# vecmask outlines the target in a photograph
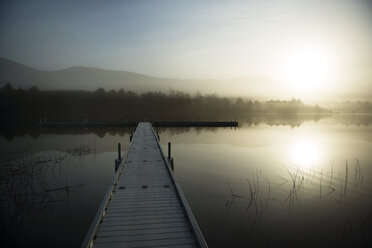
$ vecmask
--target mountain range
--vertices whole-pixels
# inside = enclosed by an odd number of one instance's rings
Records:
[[[248,97],[256,99],[288,99],[294,97],[309,101],[330,100],[372,100],[371,83],[359,84],[359,87],[355,87],[353,83],[340,83],[338,88],[324,94],[310,95],[311,99],[307,99],[300,95],[292,95],[291,89],[283,86],[280,80],[262,77],[242,77],[223,80],[207,79],[181,79],[161,78],[125,71],[120,71],[108,70],[91,67],[78,66],[60,70],[50,71],[40,70],[0,57],[0,87],[10,82],[13,87],[26,89],[35,86],[42,90],[87,90],[91,91],[101,88],[108,90],[112,89],[116,90],[120,89],[129,90],[139,93],[154,91],[169,92],[170,90],[181,91],[193,94],[200,92],[204,94],[215,94],[226,96],[233,96]]]
[[[107,90],[123,88],[125,90],[131,90],[136,92],[159,91],[167,92],[170,90],[177,90],[192,93],[200,92],[211,94],[216,93],[222,95],[231,96],[242,95],[241,92],[247,92],[243,96],[253,95],[257,97],[264,96],[266,87],[275,87],[275,80],[257,77],[246,77],[223,80],[205,79],[201,80],[187,79],[181,79],[159,78],[126,71],[118,71],[79,66],[60,70],[51,71],[39,70],[4,58],[0,58],[0,86],[10,82],[13,87],[17,87],[25,89],[35,86],[43,90],[95,90],[102,87]]]

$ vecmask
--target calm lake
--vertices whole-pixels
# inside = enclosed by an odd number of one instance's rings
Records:
[[[264,116],[239,120],[240,128],[164,128],[159,130],[160,140],[165,151],[168,141],[172,142],[172,153],[175,163],[175,176],[184,192],[207,242],[210,247],[372,247],[372,116],[316,116],[292,117]],[[79,247],[83,240],[114,174],[114,160],[117,156],[117,143],[120,142],[124,151],[128,148],[131,129],[44,129],[42,130],[2,131],[0,138],[0,231],[7,247]]]

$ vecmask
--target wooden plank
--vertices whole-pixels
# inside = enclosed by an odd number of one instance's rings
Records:
[[[122,209],[126,209],[130,208],[130,209],[134,208],[139,209],[144,209],[160,207],[177,206],[181,206],[180,202],[176,200],[171,200],[173,201],[165,201],[151,202],[149,201],[145,202],[141,201],[139,202],[135,202],[129,203],[124,201],[122,202],[111,203],[109,207],[114,209],[118,208]]]
[[[148,196],[132,197],[126,196],[117,196],[110,201],[113,202],[117,202],[115,201],[126,202],[132,202],[143,201],[141,202],[147,201],[151,201],[166,200],[170,200],[174,199],[178,200],[177,196],[174,194],[170,195],[166,195]]]
[[[122,181],[117,184],[120,188],[120,186],[124,186],[127,190],[132,189],[138,189],[142,190],[139,192],[147,191],[145,190],[148,189],[157,188],[162,189],[160,188],[164,188],[164,185],[168,185],[172,182],[169,180],[160,180],[156,181],[144,180],[135,180],[131,181],[129,180],[125,182]],[[147,188],[143,190],[142,186],[147,186]]]
[[[153,201],[142,201],[134,202],[118,201],[110,203],[110,209],[111,207],[115,208],[118,207],[122,207],[122,209],[131,208],[135,208],[140,209],[145,208],[147,209],[152,207],[169,206],[181,206],[180,202],[176,199],[171,200]]]
[[[174,190],[174,187],[167,188],[163,186],[166,185],[170,185],[171,182],[169,181],[164,181],[166,182],[159,181],[159,184],[155,185],[151,185],[150,182],[148,182],[144,181],[146,182],[133,184],[118,183],[119,189],[121,185],[122,186],[126,187],[121,192],[126,193],[124,192],[137,193],[145,193],[153,191],[159,191],[163,192]],[[145,186],[145,188],[142,187]],[[125,192],[123,191],[126,190]]]
[[[172,182],[162,182],[156,185],[153,185],[147,182],[142,182],[144,183],[130,184],[120,184],[116,185],[118,186],[114,191],[115,193],[119,193],[126,194],[124,193],[139,194],[144,194],[154,192],[158,192],[163,193],[168,192],[172,192],[176,193],[175,188],[174,186],[170,186]]]
[[[147,204],[155,202],[169,202],[178,201],[177,197],[175,196],[171,196],[167,197],[157,197],[145,198],[137,199],[133,198],[131,199],[127,199],[123,197],[121,198],[117,198],[111,201],[111,204],[134,204],[147,203]]]
[[[141,217],[134,218],[118,217],[120,216],[115,217],[105,218],[104,220],[104,224],[109,225],[115,225],[119,223],[120,221],[120,224],[131,225],[132,223],[134,224],[138,224],[138,225],[146,223],[155,223],[173,221],[180,221],[180,220],[185,218],[185,214],[178,214],[176,215],[163,215],[151,216],[149,215]]]
[[[125,196],[130,197],[134,197],[138,196],[139,197],[153,195],[161,196],[166,195],[175,195],[177,196],[176,192],[174,188],[169,188],[165,189],[164,186],[153,187],[146,185],[140,186],[142,187],[148,187],[150,188],[142,189],[132,187],[128,187],[124,186],[126,188],[122,190],[119,191],[121,192],[116,191],[113,195],[115,197]]]
[[[104,232],[119,231],[138,230],[162,228],[175,227],[189,227],[188,223],[184,221],[180,221],[182,222],[169,222],[152,224],[142,225],[135,225],[131,226],[123,225],[119,225],[101,226],[99,227],[98,232]]]
[[[178,210],[183,209],[178,206],[169,206],[165,207],[154,207],[146,209],[147,208],[135,209],[129,209],[131,210],[118,208],[113,209],[109,208],[106,210],[106,214],[111,213],[117,213],[132,212],[133,214],[143,212],[150,212],[159,211],[174,210]]]
[[[141,192],[138,188],[128,187],[128,188],[124,185],[123,184],[123,188],[119,189],[120,187],[116,189],[113,193],[114,196],[120,196],[131,195],[140,197],[143,196],[150,194],[150,193],[162,195],[177,195],[176,192],[175,188],[169,184],[165,184],[165,185],[169,185],[169,188],[162,186],[147,188],[147,190],[142,190]],[[140,187],[143,188],[141,187],[148,184],[145,184]],[[163,188],[162,190],[160,189]]]
[[[175,195],[177,196],[175,189],[173,189],[165,190],[163,186],[161,187],[156,187],[148,188],[143,190],[134,188],[126,187],[125,190],[121,190],[121,192],[114,191],[116,192],[113,195],[113,197],[118,196],[116,197],[125,196],[132,197],[139,196],[137,197],[146,196],[151,196],[149,195],[158,196],[171,195]],[[143,186],[147,187],[149,186],[145,185]]]
[[[133,220],[150,219],[154,219],[163,218],[164,216],[171,217],[184,217],[184,212],[170,213],[161,212],[163,213],[153,214],[134,215],[108,215],[110,216],[105,215],[105,220],[108,221],[111,219],[124,221]]]
[[[148,204],[150,203],[137,206],[135,205],[125,206],[127,205],[117,206],[118,205],[109,206],[108,210],[109,209],[120,209],[124,210],[129,209],[129,210],[134,209],[138,210],[143,209],[159,208],[166,207],[180,207],[181,205],[180,201],[175,203],[168,203]]]
[[[172,210],[168,209],[163,210],[163,209],[156,211],[137,212],[132,213],[130,212],[109,212],[105,214],[105,218],[113,217],[118,216],[124,217],[129,216],[140,216],[155,215],[174,214],[184,214],[184,211],[181,209],[177,208]]]
[[[174,194],[146,194],[148,195],[143,195],[135,197],[137,196],[135,195],[117,195],[116,194],[115,199],[122,200],[129,200],[127,201],[136,200],[143,200],[143,201],[155,199],[165,199],[176,198],[178,197]]]
[[[153,191],[160,192],[172,192],[176,193],[176,191],[174,185],[172,185],[172,182],[166,182],[166,183],[153,186],[147,184],[147,183],[132,185],[124,185],[126,184],[118,185],[114,190],[115,193],[123,193],[121,194],[130,193],[145,194]],[[124,188],[120,188],[121,185]]]
[[[145,191],[140,191],[137,189],[132,188],[128,188],[124,186],[126,188],[119,189],[117,189],[113,192],[113,196],[118,197],[124,196],[127,197],[139,197],[151,195],[151,194],[160,196],[165,195],[177,195],[175,189],[176,188],[170,187],[166,189],[160,190],[160,188],[164,188],[164,186],[160,187],[152,187]]]
[[[159,233],[143,235],[121,236],[103,236],[97,235],[97,237],[95,241],[95,244],[103,243],[130,242],[148,241],[161,240],[179,238],[192,238],[193,236],[191,232],[189,231],[182,231],[180,232],[171,232]]]
[[[158,185],[154,185],[154,186],[147,184],[142,184],[144,185],[136,186],[137,187],[132,186],[122,185],[123,186],[118,185],[119,187],[123,187],[122,189],[118,189],[114,192],[113,196],[117,195],[119,196],[123,195],[131,196],[129,195],[136,196],[142,196],[151,194],[164,195],[177,195],[175,188],[171,187],[168,188],[163,185],[164,184]],[[165,184],[165,185],[169,185],[170,184]]]
[[[123,194],[125,193],[116,196],[114,195],[112,199],[115,197],[116,197],[119,199],[133,199],[136,197],[138,197],[138,199],[143,199],[154,198],[165,197],[178,196],[174,193],[176,192],[167,192],[161,193],[152,191],[152,192],[145,193],[141,194],[135,193],[129,193]]]
[[[111,206],[115,206],[117,205],[129,207],[132,206],[143,206],[141,205],[149,206],[147,205],[151,204],[151,206],[158,204],[173,203],[179,203],[179,200],[175,197],[171,199],[154,199],[150,201],[146,200],[128,201],[124,199],[123,200],[115,199],[111,200],[110,205]]]
[[[129,242],[123,243],[124,242],[119,242],[105,243],[97,244],[94,246],[100,248],[111,247],[126,247],[130,248],[151,247],[167,246],[172,245],[184,245],[195,244],[195,240],[192,236],[187,238],[168,238],[156,240],[147,240],[141,241]]]
[[[129,230],[111,231],[107,232],[97,232],[97,237],[114,236],[136,236],[136,235],[140,236],[150,234],[168,233],[171,232],[191,232],[191,231],[188,225],[184,226],[177,227],[159,228],[147,229]]]
[[[131,216],[130,211],[123,211],[119,209],[118,211],[111,211],[111,210],[106,213],[105,217],[117,217],[136,216],[156,216],[161,215],[166,217],[169,212],[169,215],[176,214],[184,214],[184,213],[183,209],[178,208],[168,209],[163,209],[155,210],[149,209],[146,211],[134,211]]]
[[[184,212],[181,212],[184,210],[176,209],[170,209],[166,210],[156,211],[149,210],[151,211],[134,212],[132,216],[159,216],[157,215],[166,216],[163,214],[166,214],[168,210],[170,214],[175,214],[175,213],[184,215]],[[108,218],[122,217],[126,217],[131,216],[129,212],[130,211],[124,211],[126,212],[120,211],[115,212],[111,211],[112,212],[108,212],[105,216],[106,218],[106,215],[110,217]]]
[[[119,181],[119,183],[129,183],[132,181],[136,182],[139,181],[151,181],[149,182],[156,181],[154,182],[168,181],[170,180],[165,173],[151,173],[137,172],[133,172],[132,175],[126,175],[121,177]]]
[[[119,183],[123,182],[127,182],[129,180],[135,181],[140,180],[146,181],[144,180],[153,181],[161,181],[165,180],[166,181],[170,180],[166,173],[154,172],[145,172],[133,171],[129,176],[129,172],[127,170],[126,172],[127,174],[126,175],[122,175],[119,181]],[[143,170],[149,170],[149,168],[143,168]]]
[[[149,194],[138,196],[138,198],[135,197],[135,195],[131,195],[129,194],[127,195],[122,195],[114,197],[113,197],[111,201],[117,200],[120,201],[129,201],[127,202],[136,201],[142,201],[144,202],[159,199],[171,199],[175,198],[178,199],[176,194]]]
[[[145,172],[144,171],[138,172],[140,171],[126,172],[128,174],[122,176],[119,181],[120,182],[125,182],[128,180],[143,180],[156,181],[169,180],[169,178],[166,173],[154,172],[150,171],[150,169],[148,168],[142,168],[142,170],[149,170]],[[153,169],[156,170],[157,168]]]
[[[102,228],[103,227],[108,226],[141,226],[149,224],[154,224],[173,223],[185,221],[184,215],[183,217],[174,218],[170,218],[152,219],[139,220],[123,222],[114,221],[110,221],[106,220],[101,223]]]
[[[164,186],[160,187],[153,187],[145,189],[136,188],[132,187],[128,187],[128,189],[125,185],[125,190],[121,190],[121,192],[115,191],[115,194],[138,196],[155,194],[157,195],[176,194],[176,192],[174,188],[172,188],[164,189]],[[143,185],[140,187],[145,186],[149,186],[147,185]]]

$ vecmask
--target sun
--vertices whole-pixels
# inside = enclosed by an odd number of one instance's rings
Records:
[[[314,48],[300,48],[292,51],[288,53],[282,62],[282,66],[281,71],[282,75],[282,79],[286,81],[295,93],[310,93],[319,92],[324,90],[329,87],[331,79],[331,67],[330,58],[326,51],[320,49]]]

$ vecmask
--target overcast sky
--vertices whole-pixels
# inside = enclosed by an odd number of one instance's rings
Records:
[[[46,0],[18,1],[0,1],[0,56],[40,69],[55,70],[78,65],[132,71],[155,76],[182,78],[214,78],[218,79],[251,75],[270,77],[276,77],[278,68],[286,53],[294,47],[307,43],[326,50],[331,58],[337,65],[338,70],[349,67],[370,71],[372,63],[372,1],[364,0],[318,0],[268,1],[262,0],[240,1],[185,1],[171,0],[167,1],[149,0],[118,1],[110,0],[101,1],[89,0],[58,1]],[[348,74],[356,74],[356,69]]]

